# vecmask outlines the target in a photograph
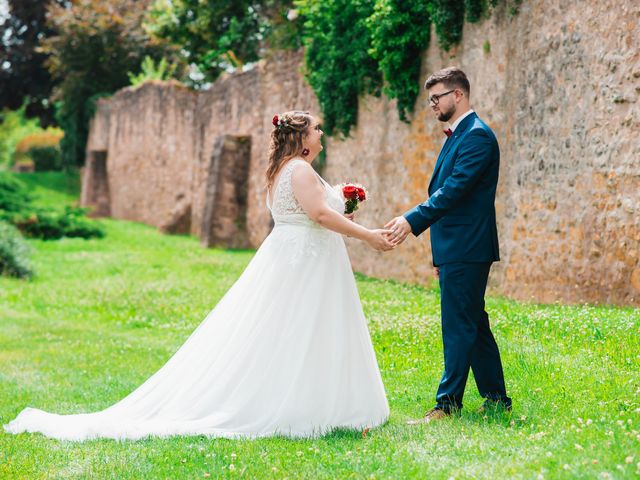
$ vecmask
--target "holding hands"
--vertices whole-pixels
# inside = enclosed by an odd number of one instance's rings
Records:
[[[391,234],[391,230],[385,229],[373,229],[369,230],[369,234],[366,241],[370,246],[376,250],[381,251],[387,251],[395,248],[395,245],[388,239]]]
[[[394,247],[400,244],[405,240],[408,235],[412,231],[411,227],[406,218],[402,216],[398,216],[393,219],[383,227],[392,233],[388,233],[388,238],[391,243]]]
[[[378,251],[388,251],[394,248],[405,240],[407,236],[411,231],[411,227],[404,217],[400,216],[387,223],[382,229],[370,229],[367,236],[364,240],[374,249]],[[343,214],[344,217],[355,222],[355,213]]]
[[[396,246],[390,241],[391,230],[385,229],[369,229],[364,239],[369,246],[378,251],[387,251],[392,249]],[[355,221],[355,212],[342,214],[344,217],[353,222]]]

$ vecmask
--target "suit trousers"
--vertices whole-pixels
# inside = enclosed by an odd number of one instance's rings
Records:
[[[441,293],[441,314],[444,351],[444,372],[436,396],[437,407],[448,412],[462,408],[464,392],[470,367],[472,369],[479,393],[483,398],[501,402],[506,406],[511,406],[511,399],[507,397],[501,360],[499,350],[490,328],[488,315],[485,310],[484,297],[491,263],[448,263],[440,266],[439,278]]]

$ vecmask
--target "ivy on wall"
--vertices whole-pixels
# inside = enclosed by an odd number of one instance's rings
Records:
[[[327,1],[305,0],[296,3],[304,19],[304,32],[306,76],[318,98],[323,115],[323,130],[330,135],[338,131],[347,136],[351,127],[357,122],[358,104],[358,96],[363,93],[379,95],[382,79],[377,62],[368,54],[371,47],[371,33],[366,21],[373,12],[373,3],[369,0],[331,0]]]
[[[428,47],[430,38],[430,17],[428,7],[429,0],[378,0],[375,5],[374,12],[367,20],[367,25],[372,33],[372,47],[369,52],[372,58],[378,62],[378,66],[383,75],[384,83],[383,92],[390,98],[396,98],[399,115],[403,121],[407,121],[407,114],[413,111],[415,102],[420,90],[420,73],[422,52]]]
[[[303,35],[306,48],[306,77],[317,95],[323,115],[325,131],[330,135],[336,131],[346,136],[357,121],[358,97],[362,94],[384,92],[388,97],[397,99],[399,117],[407,122],[421,88],[420,75],[422,52],[429,47],[431,23],[434,27],[440,49],[448,50],[462,40],[464,20],[473,23],[489,16],[490,9],[504,5],[510,15],[516,15],[522,0],[374,0],[297,0],[293,3],[298,7],[304,22]]]

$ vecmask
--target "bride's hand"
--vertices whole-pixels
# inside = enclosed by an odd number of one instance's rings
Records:
[[[376,250],[381,251],[387,251],[392,249],[395,247],[390,241],[388,236],[393,232],[391,230],[383,229],[372,229],[374,230],[369,230],[369,234],[366,240],[369,245]]]
[[[355,213],[350,213],[352,214],[343,214],[345,218],[350,219],[348,220],[354,221],[355,217]]]

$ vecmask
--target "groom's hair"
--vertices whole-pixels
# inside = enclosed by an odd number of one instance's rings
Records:
[[[443,83],[447,89],[458,88],[464,91],[468,98],[470,94],[470,84],[464,72],[457,67],[447,67],[432,74],[426,81],[424,87],[427,90],[439,83]]]

